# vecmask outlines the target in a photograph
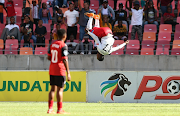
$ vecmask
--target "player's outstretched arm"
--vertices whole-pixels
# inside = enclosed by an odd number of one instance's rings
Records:
[[[122,44],[116,47],[114,47],[111,49],[111,53],[118,50],[122,48],[127,44],[130,42],[128,40],[126,41]]]
[[[69,68],[68,59],[63,59],[63,62],[67,72],[68,81],[72,80],[71,79],[70,71]]]

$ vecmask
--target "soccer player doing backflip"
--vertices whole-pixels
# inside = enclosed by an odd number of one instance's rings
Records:
[[[95,45],[96,43],[98,52],[97,54],[97,58],[99,61],[103,61],[104,59],[104,55],[109,55],[113,52],[118,50],[122,48],[128,43],[130,42],[126,39],[123,41],[126,41],[122,44],[116,47],[113,47],[114,42],[113,33],[112,35],[112,30],[108,27],[100,27],[99,22],[99,15],[96,15],[92,13],[85,13],[85,15],[89,17],[89,18],[86,29],[87,33],[95,40]],[[92,28],[93,17],[95,20],[95,26]]]

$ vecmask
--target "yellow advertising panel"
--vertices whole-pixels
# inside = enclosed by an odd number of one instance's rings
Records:
[[[47,101],[48,99],[48,94],[50,90],[49,72],[47,71],[0,71],[0,101]],[[70,82],[66,82],[64,89],[63,101],[74,102],[86,102],[86,72],[84,71],[73,71],[71,72],[71,76],[72,80]]]

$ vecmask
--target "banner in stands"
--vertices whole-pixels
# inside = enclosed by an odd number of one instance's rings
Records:
[[[180,72],[172,71],[143,71],[136,72],[138,71],[104,71],[106,72],[100,71],[90,71],[87,73],[88,91],[88,96],[87,101],[90,102],[111,102],[132,103],[175,103],[180,102]]]
[[[50,90],[49,73],[48,71],[0,71],[0,101],[47,101],[48,99],[48,94]],[[76,102],[86,102],[86,72],[84,71],[73,71],[71,72],[71,76],[72,80],[70,82],[66,82],[66,84],[64,88],[64,94],[63,101]]]

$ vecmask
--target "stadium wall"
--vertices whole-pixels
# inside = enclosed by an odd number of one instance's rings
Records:
[[[64,89],[64,101],[71,102],[103,102],[108,103],[110,102],[115,103],[147,103],[179,103],[180,93],[180,72],[176,71],[71,71],[72,80],[66,83]],[[24,70],[20,71],[10,71],[0,71],[0,101],[48,101],[48,93],[50,89],[49,80],[49,76],[48,71],[28,71]]]
[[[179,60],[180,56],[166,55],[151,55],[153,56],[139,55],[136,56],[132,55],[119,55],[121,56],[113,55],[109,55],[105,56],[105,60],[103,62],[99,62],[96,58],[96,55],[69,55],[69,65],[71,70],[105,70],[109,71],[109,70],[130,71],[179,71],[180,69],[180,65]],[[0,70],[48,70],[49,68],[49,63],[50,63],[47,59],[45,55],[37,56],[39,55],[25,55],[27,56],[19,55],[0,55]]]

